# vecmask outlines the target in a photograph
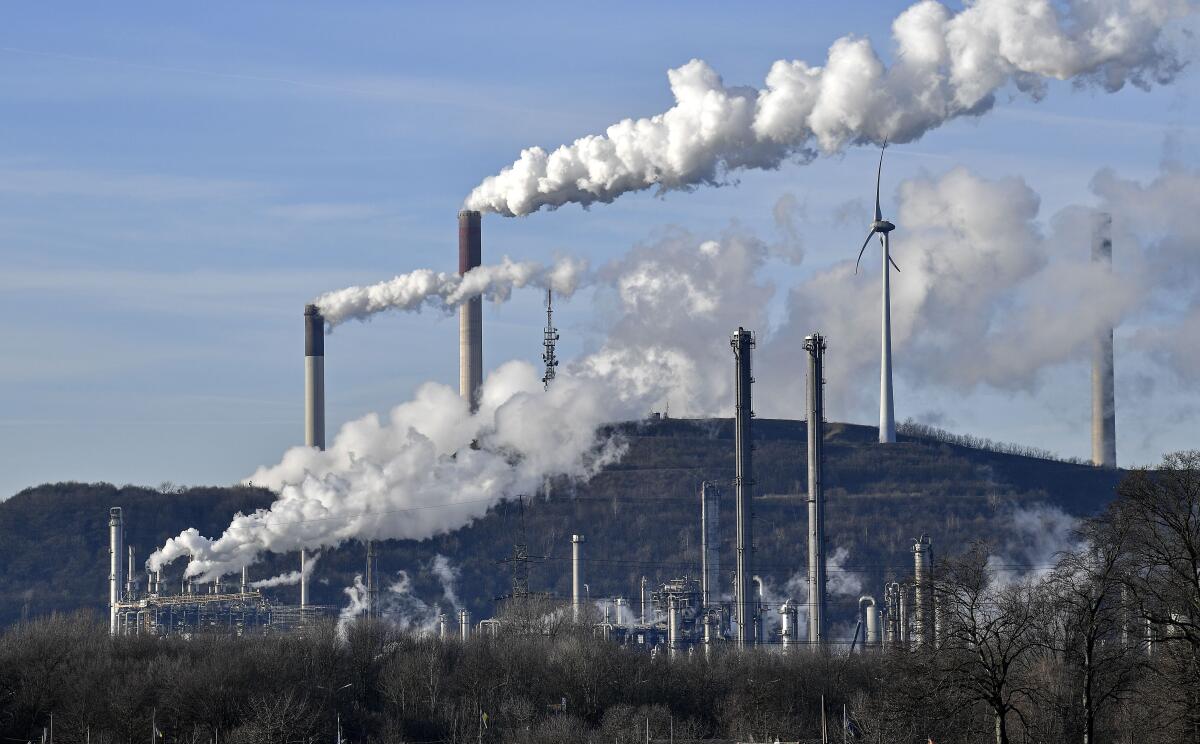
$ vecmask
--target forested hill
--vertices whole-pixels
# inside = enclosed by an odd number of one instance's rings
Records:
[[[722,484],[722,567],[733,566],[733,428],[731,420],[656,419],[613,427],[630,444],[626,457],[585,484],[555,484],[549,497],[526,500],[523,512],[511,503],[501,504],[476,523],[426,541],[392,541],[381,545],[379,563],[383,573],[408,572],[414,594],[430,604],[447,601],[429,566],[436,555],[445,555],[459,571],[457,597],[480,618],[492,615],[494,598],[507,592],[512,577],[501,561],[522,533],[535,560],[530,573],[531,590],[569,595],[570,534],[586,534],[586,580],[591,597],[637,596],[640,576],[656,581],[698,572],[699,486],[704,479]],[[1037,539],[1038,523],[1015,515],[1053,513],[1037,506],[1046,504],[1076,517],[1093,513],[1110,499],[1123,473],[1050,459],[1040,453],[1015,454],[928,432],[902,434],[896,446],[878,445],[874,428],[833,423],[826,426],[826,516],[829,552],[844,548],[846,558],[831,573],[831,582],[861,582],[865,591],[879,595],[884,579],[911,571],[911,538],[928,532],[936,555],[965,549],[975,539],[991,540],[999,545]],[[107,594],[107,518],[110,505],[125,508],[127,539],[142,560],[165,539],[192,525],[208,536],[218,534],[234,513],[268,505],[272,494],[248,487],[167,490],[103,484],[57,483],[26,489],[0,504],[0,623],[82,607],[103,609]],[[754,422],[756,498],[755,515],[756,570],[780,594],[789,577],[802,571],[806,552],[806,425],[802,422],[762,419]],[[313,581],[314,602],[339,606],[363,561],[362,545],[351,544],[322,555]],[[252,578],[265,578],[299,567],[294,556],[273,556],[252,569]],[[855,603],[852,596],[835,597],[835,619],[849,619]],[[267,591],[280,601],[295,602],[295,586]]]

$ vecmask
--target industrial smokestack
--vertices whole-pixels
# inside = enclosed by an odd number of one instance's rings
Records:
[[[125,591],[126,595],[132,597],[136,591],[136,576],[137,574],[135,556],[135,550],[133,546],[127,546],[128,562],[125,577]]]
[[[572,542],[572,614],[573,622],[577,624],[580,622],[581,608],[581,559],[582,545],[585,541],[585,536],[574,533],[571,538]]]
[[[304,309],[305,351],[305,446],[325,450],[324,345],[324,320],[317,305],[308,304]],[[308,576],[304,569],[307,561],[306,551],[301,549],[301,570],[300,587],[301,607],[308,605]]]
[[[719,584],[720,567],[719,554],[720,541],[719,518],[719,492],[715,484],[705,481],[701,487],[701,558],[702,606],[707,609],[717,597]]]
[[[913,630],[913,647],[919,647],[932,642],[932,589],[930,583],[931,544],[929,536],[923,534],[915,540],[912,549],[914,560],[914,607]]]
[[[460,330],[460,395],[469,402],[472,413],[478,409],[479,395],[483,374],[482,351],[482,296],[477,296],[461,305],[459,310]],[[481,212],[465,210],[458,214],[459,238],[459,274],[462,275],[481,264]]]
[[[122,509],[118,507],[111,507],[110,512],[110,520],[109,524],[110,536],[110,634],[116,635],[118,631],[118,606],[120,602],[123,582],[123,572],[122,568],[124,535]]]
[[[799,642],[798,635],[798,609],[793,599],[788,599],[784,603],[780,611],[781,629],[781,639],[783,647],[785,651],[790,650],[790,647]]]
[[[472,628],[471,623],[471,615],[469,611],[464,609],[459,612],[460,634],[460,639],[465,642],[470,640],[471,632]]]
[[[240,592],[245,595],[249,590],[248,573],[248,567],[243,565],[241,573],[241,579]]]
[[[860,612],[864,629],[864,648],[879,646],[880,641],[879,632],[879,611],[873,596],[865,595],[859,599]]]
[[[1116,468],[1115,397],[1113,331],[1112,326],[1099,330],[1093,344],[1092,377],[1092,460],[1095,465],[1110,468]],[[1112,272],[1111,215],[1102,214],[1097,224],[1092,247],[1092,262],[1101,264],[1105,271]]]
[[[366,575],[367,611],[367,618],[372,619],[378,618],[379,613],[378,599],[379,593],[377,570],[377,557],[376,548],[373,540],[368,540],[366,545],[367,551],[365,571]]]
[[[678,599],[674,594],[668,596],[668,651],[670,657],[675,657],[681,648],[680,640],[681,624],[681,614],[679,610],[679,604]]]
[[[826,624],[826,555],[824,545],[823,452],[824,431],[823,378],[823,355],[826,348],[825,338],[817,332],[805,338],[804,347],[808,354],[808,362],[806,383],[808,479],[808,574],[809,586],[808,609],[808,641],[811,648],[818,649],[824,645]]]
[[[741,649],[753,644],[755,601],[751,592],[753,538],[752,531],[752,502],[753,486],[751,440],[751,425],[752,411],[751,388],[753,380],[751,373],[751,354],[756,342],[751,332],[740,327],[731,339],[735,360],[735,447],[736,559],[735,598],[737,625],[736,642]]]

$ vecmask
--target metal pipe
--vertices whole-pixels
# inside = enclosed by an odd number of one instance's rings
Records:
[[[781,639],[783,647],[785,651],[790,650],[791,646],[799,642],[798,633],[798,608],[794,600],[788,599],[784,603],[780,611],[781,627]]]
[[[447,639],[448,628],[447,617],[446,613],[439,613],[437,617],[437,622],[438,638],[443,641]]]
[[[752,610],[753,604],[750,589],[750,577],[753,572],[753,479],[751,433],[752,406],[751,387],[753,380],[751,372],[751,354],[756,342],[751,332],[739,327],[730,340],[735,358],[735,450],[736,528],[735,556],[736,560],[735,603],[737,626],[736,642],[741,649],[753,644]]]
[[[923,534],[913,544],[912,549],[914,560],[914,588],[913,643],[914,649],[931,643],[932,593],[930,582],[931,542],[927,535]]]
[[[471,632],[471,615],[469,611],[464,609],[459,612],[460,635],[460,639],[465,642],[470,640]]]
[[[572,543],[572,618],[574,623],[579,624],[581,615],[581,559],[582,545],[585,541],[585,536],[578,534],[573,534],[571,539]]]
[[[757,644],[765,644],[764,614],[763,610],[764,606],[764,581],[760,576],[756,575],[751,578],[755,588],[754,625],[754,642]]]
[[[468,401],[472,412],[478,409],[483,366],[482,359],[482,297],[477,296],[462,304],[459,309],[460,331],[460,395]],[[459,274],[462,275],[481,264],[481,212],[465,210],[458,213],[459,263]]]
[[[680,619],[680,614],[678,606],[678,599],[674,594],[668,596],[668,651],[670,656],[675,657],[680,648],[680,632],[681,628]]]
[[[819,332],[805,337],[804,347],[808,354],[806,385],[808,480],[808,644],[814,650],[822,648],[825,643],[826,621],[826,554],[824,544],[823,451],[824,434],[823,371],[823,358],[826,347],[825,339]]]
[[[701,558],[702,608],[707,608],[712,605],[718,593],[720,568],[719,551],[720,546],[719,515],[719,492],[715,484],[705,480],[701,486]]]
[[[135,555],[135,547],[127,545],[128,565],[125,577],[125,591],[126,595],[132,598],[136,591],[136,581],[135,576],[137,575]]]
[[[1092,460],[1095,465],[1108,468],[1116,468],[1114,353],[1113,327],[1109,326],[1098,331],[1093,343],[1093,351],[1091,381],[1092,385]],[[1111,214],[1102,214],[1097,222],[1092,245],[1092,262],[1100,265],[1105,272],[1112,273]]]
[[[117,635],[119,627],[119,616],[118,607],[121,600],[121,593],[123,584],[122,565],[124,535],[122,509],[118,507],[111,507],[109,527],[110,535],[110,595],[109,599],[110,611],[110,634]]]
[[[642,576],[640,582],[640,625],[647,625],[647,616],[646,611],[647,607],[646,598],[646,594],[647,580],[645,576]]]
[[[325,450],[324,346],[324,320],[317,305],[305,305],[304,314],[305,344],[305,446]],[[306,550],[301,549],[300,607],[306,607],[308,603],[308,577],[305,567],[307,560]]]
[[[240,590],[242,594],[248,593],[249,589],[248,574],[248,567],[244,565],[241,570],[241,581]]]
[[[615,602],[616,624],[623,627],[627,626],[629,624],[627,618],[627,601],[624,597],[619,597],[614,600]]]

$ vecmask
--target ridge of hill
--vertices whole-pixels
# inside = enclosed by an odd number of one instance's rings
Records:
[[[653,419],[608,427],[629,444],[626,456],[585,483],[555,482],[548,496],[497,504],[485,517],[451,532],[421,541],[396,540],[379,543],[379,570],[390,577],[406,571],[413,596],[430,605],[449,602],[430,564],[436,555],[446,555],[458,573],[454,592],[477,619],[493,614],[495,598],[508,592],[511,576],[500,562],[523,532],[533,561],[530,588],[566,598],[570,590],[570,534],[587,535],[585,579],[591,597],[637,597],[642,575],[653,583],[685,574],[699,575],[699,486],[705,479],[721,485],[722,568],[733,566],[733,422],[728,419]],[[910,540],[925,532],[932,538],[935,554],[961,551],[977,539],[1012,547],[1015,568],[1036,554],[1048,561],[1046,541],[1055,539],[1067,517],[1092,515],[1112,498],[1123,471],[954,443],[928,429],[901,435],[896,445],[878,445],[876,428],[831,422],[825,426],[826,545],[838,558],[830,568],[831,610],[836,621],[852,618],[859,591],[879,595],[884,581],[911,573]],[[107,517],[111,505],[125,509],[127,543],[136,547],[138,560],[189,525],[210,536],[220,533],[234,514],[269,505],[273,493],[244,486],[187,488],[165,492],[143,487],[58,482],[29,488],[0,503],[0,625],[53,612],[87,608],[102,612],[107,598]],[[776,595],[803,599],[807,525],[805,422],[756,418],[754,423],[755,471],[754,533],[756,570]],[[346,606],[345,590],[364,564],[363,547],[355,542],[323,553],[310,586],[316,604]],[[299,567],[295,554],[269,556],[252,569],[252,578],[267,578]],[[296,602],[296,586],[266,590],[277,601]],[[163,580],[178,581],[179,564]]]

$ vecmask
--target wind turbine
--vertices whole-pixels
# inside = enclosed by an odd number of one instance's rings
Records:
[[[893,398],[892,375],[890,306],[890,275],[889,262],[898,272],[900,267],[890,258],[889,247],[889,234],[896,226],[883,218],[880,206],[880,186],[883,152],[886,148],[886,140],[881,151],[877,174],[874,220],[856,261],[856,275],[864,252],[872,237],[878,234],[882,249],[882,329],[881,352],[879,442],[884,443],[892,443],[896,442]]]

